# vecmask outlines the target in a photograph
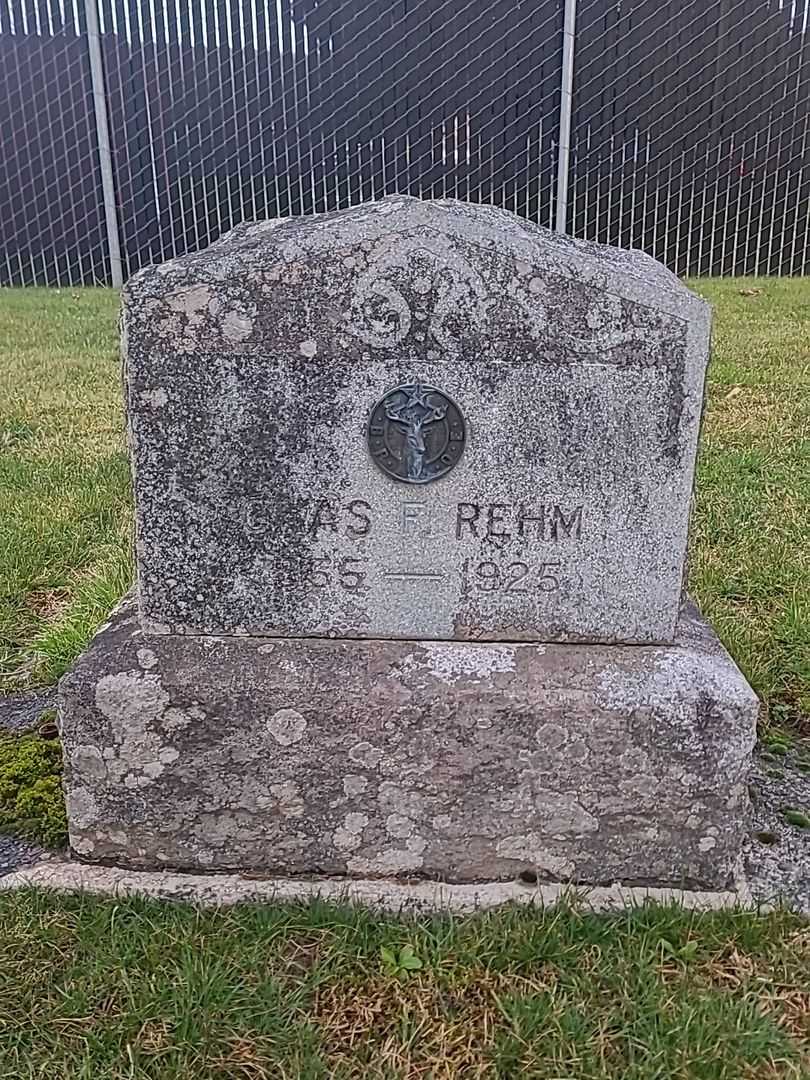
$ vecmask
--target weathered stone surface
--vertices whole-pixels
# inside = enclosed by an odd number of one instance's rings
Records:
[[[667,642],[673,637],[681,591],[690,498],[709,334],[709,309],[668,271],[641,252],[624,252],[554,235],[503,210],[448,201],[432,203],[396,196],[344,212],[241,227],[205,251],[137,273],[124,295],[125,369],[136,498],[140,605],[154,632],[388,638]],[[466,446],[454,468],[429,484],[407,484],[386,475],[371,461],[365,428],[374,404],[403,382],[436,387],[457,402],[466,423]]]
[[[139,871],[67,861],[40,863],[0,879],[0,891],[34,888],[112,896],[145,896],[157,900],[178,901],[216,908],[242,903],[310,902],[317,899],[331,903],[363,905],[399,913],[426,913],[434,911],[469,913],[506,904],[534,904],[545,909],[563,901],[597,912],[617,910],[650,902],[680,905],[688,909],[711,910],[734,908],[751,901],[745,882],[725,891],[694,891],[666,888],[621,886],[577,888],[569,885],[540,883],[528,887],[519,881],[454,884],[412,880],[407,881],[318,877],[298,878],[268,878],[225,873],[211,874],[175,873],[164,871]]]
[[[684,612],[673,647],[603,646],[397,641],[339,641],[157,635],[143,632],[130,603],[102,630],[59,689],[72,846],[82,857],[132,868],[255,869],[283,874],[322,873],[362,877],[430,877],[455,882],[506,879],[529,867],[545,879],[724,888],[734,875],[747,803],[746,776],[755,733],[756,698],[709,628],[691,606]]]

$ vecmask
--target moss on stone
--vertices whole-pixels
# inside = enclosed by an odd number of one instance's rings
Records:
[[[0,830],[27,837],[53,847],[63,846],[68,838],[64,798],[61,785],[62,759],[61,748],[58,740],[33,734],[19,735],[0,735]]]
[[[789,808],[784,810],[783,815],[786,821],[797,828],[806,829],[810,829],[810,816],[802,811],[797,809]]]

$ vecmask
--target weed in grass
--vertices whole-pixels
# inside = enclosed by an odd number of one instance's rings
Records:
[[[57,709],[53,708],[42,710],[37,721],[36,731],[40,738],[45,739],[54,739],[58,737]]]
[[[794,733],[780,725],[780,722],[790,713],[786,706],[775,703],[770,706],[768,713],[768,725],[762,736],[762,743],[770,753],[781,755],[787,754],[794,748],[795,742]]]
[[[770,741],[766,743],[770,755],[784,756],[790,753],[790,746],[780,742]]]
[[[423,962],[416,954],[411,944],[407,944],[398,949],[382,946],[380,950],[380,956],[384,969],[388,974],[400,979],[407,978],[410,974],[423,968]]]
[[[788,808],[783,811],[783,816],[788,823],[798,828],[805,829],[810,829],[810,815],[800,810],[793,808]]]
[[[659,948],[664,958],[668,957],[685,964],[695,959],[698,948],[698,940],[692,939],[683,944],[679,945],[674,944],[666,938],[662,938],[659,942]]]
[[[9,449],[32,438],[36,432],[34,426],[26,420],[15,417],[9,417],[0,428],[0,449]]]

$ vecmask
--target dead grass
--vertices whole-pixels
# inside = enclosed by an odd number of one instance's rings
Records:
[[[787,934],[779,950],[769,950],[763,955],[754,955],[744,952],[734,943],[711,956],[696,970],[696,977],[709,985],[722,988],[736,994],[755,993],[758,1007],[769,1016],[792,1038],[810,1043],[810,977],[797,986],[791,974],[798,969],[810,973],[810,925],[806,923]],[[791,958],[786,964],[786,955]]]
[[[53,622],[60,618],[71,604],[71,592],[66,586],[61,588],[32,590],[25,598],[26,606],[36,618],[49,622]]]
[[[449,1080],[459,1076],[482,1078],[498,1076],[492,1054],[504,1017],[503,999],[513,995],[540,992],[544,986],[520,975],[477,968],[464,971],[463,981],[454,987],[438,983],[430,974],[400,982],[379,975],[357,983],[326,984],[316,990],[311,1011],[312,1021],[317,1025],[324,1054],[334,1068],[341,1070],[346,1077],[362,1077],[371,1067],[377,1074]]]

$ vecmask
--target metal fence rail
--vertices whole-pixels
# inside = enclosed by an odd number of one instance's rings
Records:
[[[808,269],[810,64],[807,0],[579,0],[577,9],[552,0],[0,0],[0,284],[116,282],[142,265],[203,247],[240,220],[326,211],[392,192],[497,203],[540,223],[616,244],[645,248],[682,274],[803,273]],[[574,84],[569,141],[560,108],[565,40]]]

